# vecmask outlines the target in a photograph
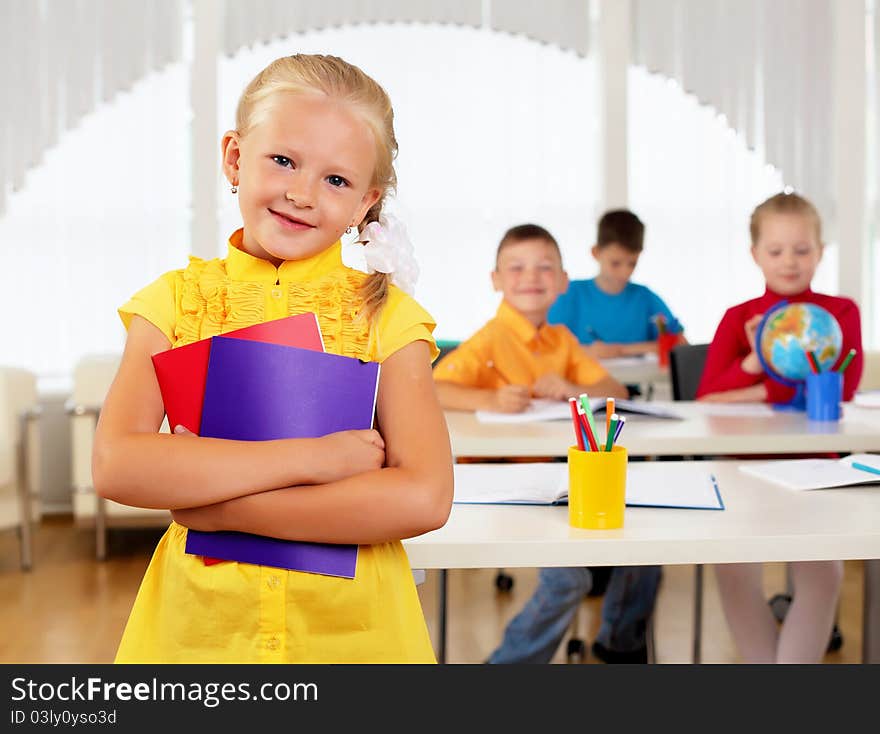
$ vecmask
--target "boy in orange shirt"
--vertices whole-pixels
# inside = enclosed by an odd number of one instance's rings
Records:
[[[522,412],[533,397],[563,400],[587,391],[594,396],[627,398],[627,390],[587,353],[565,326],[547,324],[549,309],[568,284],[557,242],[547,230],[531,223],[510,228],[499,243],[492,283],[504,295],[495,317],[434,367],[434,377],[441,405],[444,409]],[[538,588],[523,610],[509,623],[501,646],[490,656],[490,663],[545,663],[551,660],[580,603],[594,585],[590,568],[541,568]],[[654,605],[660,573],[657,567],[613,568],[605,595],[602,625],[593,648],[594,655],[608,662],[640,662],[646,659],[645,629]]]

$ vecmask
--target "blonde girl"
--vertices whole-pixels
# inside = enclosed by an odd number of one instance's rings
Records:
[[[117,662],[433,662],[434,658],[406,555],[399,541],[444,525],[452,503],[452,468],[448,436],[433,386],[429,363],[436,355],[432,317],[394,283],[395,273],[363,274],[342,265],[340,236],[352,227],[378,242],[389,233],[380,221],[383,199],[395,185],[393,111],[385,91],[358,68],[332,56],[298,55],[275,60],[255,77],[240,96],[235,127],[222,137],[223,171],[240,206],[244,227],[231,235],[225,259],[191,259],[186,268],[167,273],[132,297],[119,311],[128,331],[122,362],[101,413],[93,458],[94,485],[101,496],[132,506],[171,509],[174,521],[158,544],[135,601],[117,655]],[[175,429],[175,436],[157,432],[165,414],[150,355],[252,324],[305,312],[316,312],[327,352],[382,362],[375,430],[341,432],[319,438],[250,442],[203,438]],[[187,529],[240,531],[293,540],[360,544],[354,580],[230,562],[209,566],[184,551]],[[409,265],[387,265],[382,270],[405,272]]]

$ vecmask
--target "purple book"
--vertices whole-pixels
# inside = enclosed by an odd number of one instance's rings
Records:
[[[222,337],[212,337],[200,431],[200,436],[242,440],[317,437],[338,431],[372,428],[380,364],[342,356],[287,346]],[[289,541],[236,532],[205,532],[189,530],[187,536],[186,553],[348,578],[355,576],[357,546]]]

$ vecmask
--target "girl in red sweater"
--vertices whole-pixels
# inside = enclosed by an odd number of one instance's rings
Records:
[[[765,295],[730,308],[725,314],[710,346],[697,395],[698,400],[722,402],[788,402],[795,392],[765,375],[755,351],[755,331],[765,311],[781,300],[815,303],[829,311],[840,323],[843,339],[841,358],[853,347],[858,352],[844,374],[843,400],[850,400],[855,392],[863,369],[859,308],[851,299],[815,293],[809,287],[822,255],[821,222],[815,207],[800,195],[779,193],[759,205],[753,212],[750,223],[753,258],[765,277]],[[825,652],[832,629],[843,570],[842,561],[794,562],[790,566],[794,589],[793,600],[780,630],[762,592],[762,564],[728,564],[716,566],[716,575],[727,620],[744,661],[756,663],[797,663],[820,662]]]

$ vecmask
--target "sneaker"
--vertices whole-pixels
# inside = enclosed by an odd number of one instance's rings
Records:
[[[630,651],[620,651],[610,650],[596,640],[592,645],[591,650],[594,657],[607,664],[646,664],[648,661],[647,650],[646,646]]]

